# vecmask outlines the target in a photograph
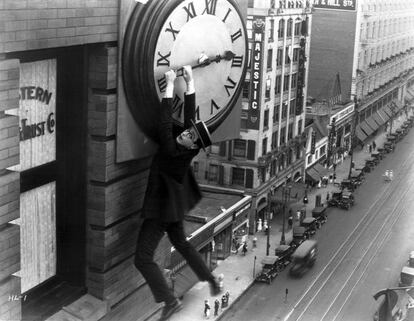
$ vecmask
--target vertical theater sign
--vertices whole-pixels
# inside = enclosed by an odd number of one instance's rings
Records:
[[[265,24],[264,20],[260,17],[254,17],[253,22],[253,43],[251,61],[250,97],[248,111],[248,129],[259,129],[260,121],[260,110],[261,88],[262,65],[263,57],[264,30]]]
[[[56,137],[55,126],[56,98],[56,59],[44,60],[20,64],[20,109],[8,112],[19,117],[20,155],[20,164],[9,169],[16,171],[24,172],[56,160]],[[36,286],[56,274],[56,219],[55,215],[56,185],[54,181],[22,192],[20,198],[20,218],[13,222],[21,226],[21,269],[19,273],[21,280],[22,293]]]

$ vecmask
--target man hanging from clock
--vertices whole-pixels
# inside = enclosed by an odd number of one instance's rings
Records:
[[[173,246],[184,258],[201,281],[208,281],[210,285],[210,293],[214,296],[222,292],[222,288],[217,279],[211,272],[196,249],[187,241],[183,227],[184,215],[196,205],[201,198],[201,192],[190,167],[192,159],[197,155],[200,149],[211,145],[211,139],[210,134],[204,122],[195,123],[195,90],[191,66],[184,66],[183,71],[183,77],[186,83],[186,90],[184,102],[184,130],[180,127],[173,124],[172,113],[174,82],[177,74],[171,70],[165,73],[167,85],[161,106],[158,133],[159,149],[152,161],[143,208],[144,220],[138,237],[135,258],[135,265],[147,282],[157,303],[164,302],[165,306],[160,320],[167,320],[171,315],[180,310],[182,306],[169,287],[160,269],[153,259],[154,252],[166,231]]]

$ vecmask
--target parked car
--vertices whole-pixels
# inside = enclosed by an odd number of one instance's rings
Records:
[[[317,221],[317,227],[319,227],[327,221],[327,207],[321,206],[317,207],[315,207],[312,211],[312,217],[314,217]]]
[[[296,248],[295,246],[291,246],[287,244],[282,244],[284,245],[279,245],[279,246],[275,248],[275,256],[278,256],[280,261],[283,263],[284,267],[288,265],[291,261],[291,256],[294,251]]]
[[[255,280],[259,282],[265,282],[269,284],[273,281],[273,280],[279,273],[281,271],[285,268],[283,263],[278,256],[265,256],[261,262],[262,264],[262,269],[260,273],[256,276]]]
[[[317,224],[317,220],[313,217],[305,217],[301,223],[301,226],[305,227],[306,231],[304,232],[307,234],[307,238],[308,238],[316,233]]]

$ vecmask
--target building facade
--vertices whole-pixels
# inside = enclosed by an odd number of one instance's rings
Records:
[[[406,107],[407,93],[414,75],[413,63],[414,55],[414,35],[412,31],[414,27],[414,2],[403,0],[372,0],[350,1],[345,2],[341,5],[334,2],[324,2],[316,0],[314,4],[314,27],[319,31],[313,33],[310,57],[310,95],[319,100],[328,100],[331,96],[329,82],[336,73],[340,73],[342,88],[342,98],[346,100],[355,100],[357,116],[356,134],[359,139],[363,141],[380,127],[387,123],[392,123],[392,118]]]
[[[119,101],[119,20],[125,14],[120,12],[120,2],[133,6],[139,3],[133,0],[45,1],[6,0],[0,4],[0,266],[0,320],[44,320],[53,315],[56,320],[81,319],[98,320],[144,320],[158,311],[162,306],[155,303],[148,286],[133,264],[137,236],[141,222],[141,210],[146,187],[151,157],[120,163],[116,161],[116,146],[117,138],[116,117]],[[217,204],[209,210],[210,216],[186,221],[186,229],[194,244],[213,268],[215,258],[224,258],[230,254],[233,232],[241,233],[247,225],[251,196],[245,197],[242,191],[222,191],[214,193],[233,194],[221,202],[227,208],[222,212]],[[171,252],[171,245],[165,237],[157,250],[156,257],[161,266],[177,274],[177,286],[181,286],[179,276],[181,270],[186,268],[180,257]],[[211,246],[214,241],[217,245],[215,252]]]
[[[250,225],[250,232],[256,232],[258,219],[264,220],[269,202],[269,192],[290,181],[303,180],[304,174],[304,149],[305,139],[304,135],[308,64],[311,25],[312,21],[311,8],[307,1],[284,1],[256,0],[249,1],[247,26],[249,37],[249,67],[243,93],[240,138],[235,140],[221,142],[213,146],[195,162],[195,169],[199,179],[208,184],[236,187],[242,187],[253,197]]]

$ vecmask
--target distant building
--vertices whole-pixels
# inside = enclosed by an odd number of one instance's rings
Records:
[[[336,74],[340,75],[343,100],[357,100],[356,136],[363,141],[405,108],[405,102],[413,98],[412,93],[414,82],[414,35],[412,31],[414,27],[414,2],[407,0],[373,0],[325,1],[314,0],[313,29],[310,53],[309,95],[320,101],[328,101],[334,97],[333,80]]]
[[[308,85],[307,81],[309,46],[312,17],[309,1],[284,1],[257,0],[248,2],[248,19],[247,24],[249,37],[250,63],[243,93],[240,139],[222,142],[212,146],[205,155],[200,154],[199,158],[194,163],[194,169],[199,180],[203,183],[243,189],[253,197],[250,225],[250,232],[256,231],[258,219],[266,220],[269,193],[285,183],[304,180],[304,145],[306,139],[304,135],[306,94]]]

